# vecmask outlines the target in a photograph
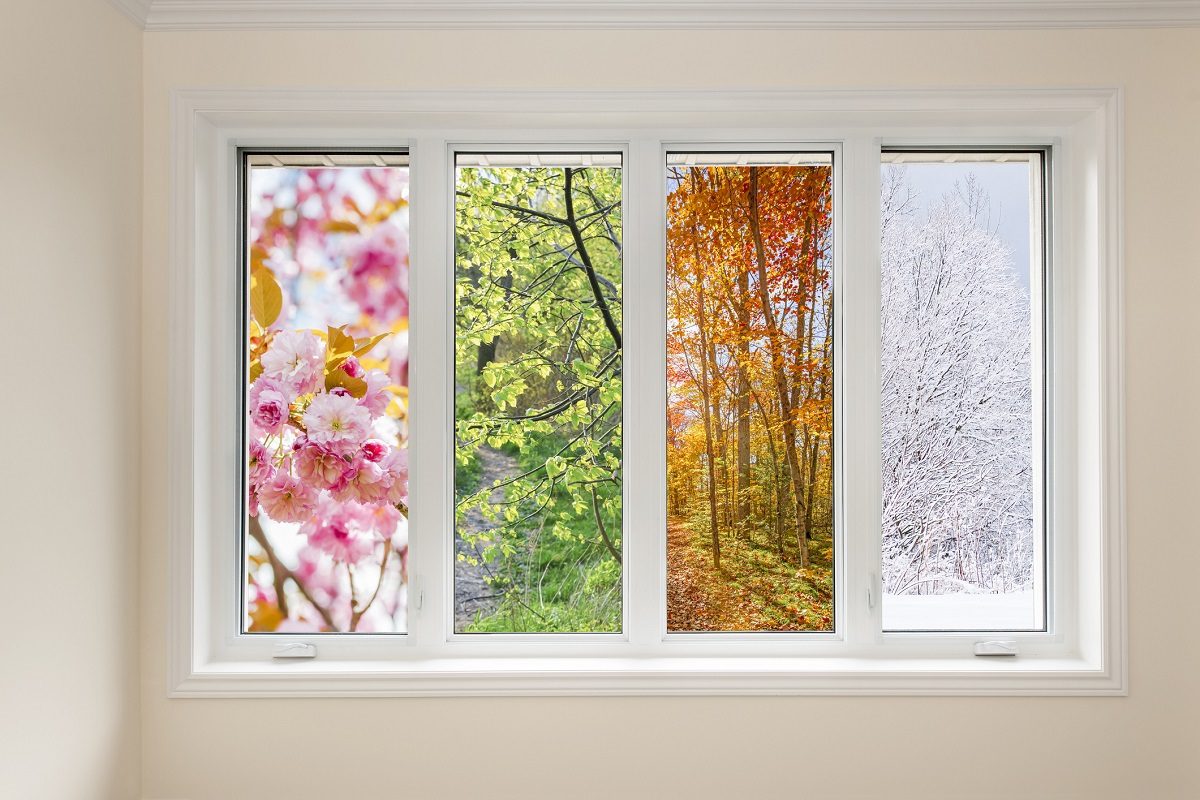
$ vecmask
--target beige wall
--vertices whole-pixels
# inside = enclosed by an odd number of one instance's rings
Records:
[[[0,321],[5,341],[0,395],[1,445],[8,455],[0,459],[0,611],[0,797],[12,800],[126,798],[138,796],[138,504],[139,320],[141,257],[141,33],[109,5],[92,0],[10,1],[0,4]]]
[[[1195,399],[1200,393],[1200,191],[1200,31],[967,33],[696,33],[511,31],[499,33],[157,33],[145,35],[142,507],[142,773],[145,798],[572,798],[585,797],[1200,798],[1200,643],[1192,625],[1200,531],[1190,500],[1200,482],[1200,432]],[[467,88],[912,87],[1118,85],[1126,88],[1126,188],[1129,563],[1132,689],[1129,698],[762,698],[227,700],[166,700],[166,523],[162,448],[165,441],[168,90],[173,87],[262,87]],[[132,316],[137,301],[131,292],[111,299]],[[107,362],[122,357],[97,344]]]

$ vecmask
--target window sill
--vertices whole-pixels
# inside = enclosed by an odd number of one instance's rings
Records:
[[[975,657],[931,658],[678,658],[456,658],[375,662],[326,660],[210,663],[188,673],[174,684],[170,697],[475,696],[518,695],[528,696],[655,695],[818,695],[1071,696],[1126,695],[1127,688],[1119,675],[1081,657]]]

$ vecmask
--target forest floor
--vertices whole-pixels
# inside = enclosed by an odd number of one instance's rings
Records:
[[[478,618],[490,615],[502,601],[502,594],[488,582],[494,565],[486,562],[481,557],[483,542],[472,545],[456,533],[455,538],[456,557],[454,570],[455,630],[461,632]],[[516,474],[519,470],[517,458],[486,446],[478,449],[476,454],[480,467],[478,486],[487,486]],[[491,526],[478,509],[473,509],[463,519],[462,528],[471,534],[485,532]],[[496,490],[491,498],[495,501],[502,499],[502,490]],[[460,554],[467,558],[457,558]]]
[[[710,540],[707,534],[696,534],[684,521],[668,520],[667,585],[668,631],[811,631],[832,630],[832,551],[830,538],[818,536],[809,543],[810,567],[801,570],[794,561],[782,560],[774,548],[749,538],[739,539],[727,535],[722,538],[722,565],[720,570],[713,569]]]

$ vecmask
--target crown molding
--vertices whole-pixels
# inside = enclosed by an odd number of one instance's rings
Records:
[[[140,26],[145,27],[150,13],[153,0],[109,0],[117,9]]]
[[[109,0],[115,6],[150,31],[312,29],[492,29],[496,28],[761,29],[1020,29],[1174,27],[1200,26],[1200,0]]]

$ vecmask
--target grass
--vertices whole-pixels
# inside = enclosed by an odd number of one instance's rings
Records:
[[[621,628],[621,569],[600,542],[590,511],[580,516],[574,514],[571,501],[566,492],[557,492],[537,524],[529,524],[521,533],[525,545],[493,568],[496,578],[493,587],[505,596],[492,614],[477,618],[466,630],[474,632],[619,632]],[[560,450],[566,440],[556,436],[540,436],[522,451],[506,446],[502,451],[516,458],[520,470],[534,469]],[[564,523],[571,534],[561,538],[551,533],[552,521],[570,513],[570,520]],[[619,541],[621,521],[619,516],[605,513],[604,520],[607,530]]]

